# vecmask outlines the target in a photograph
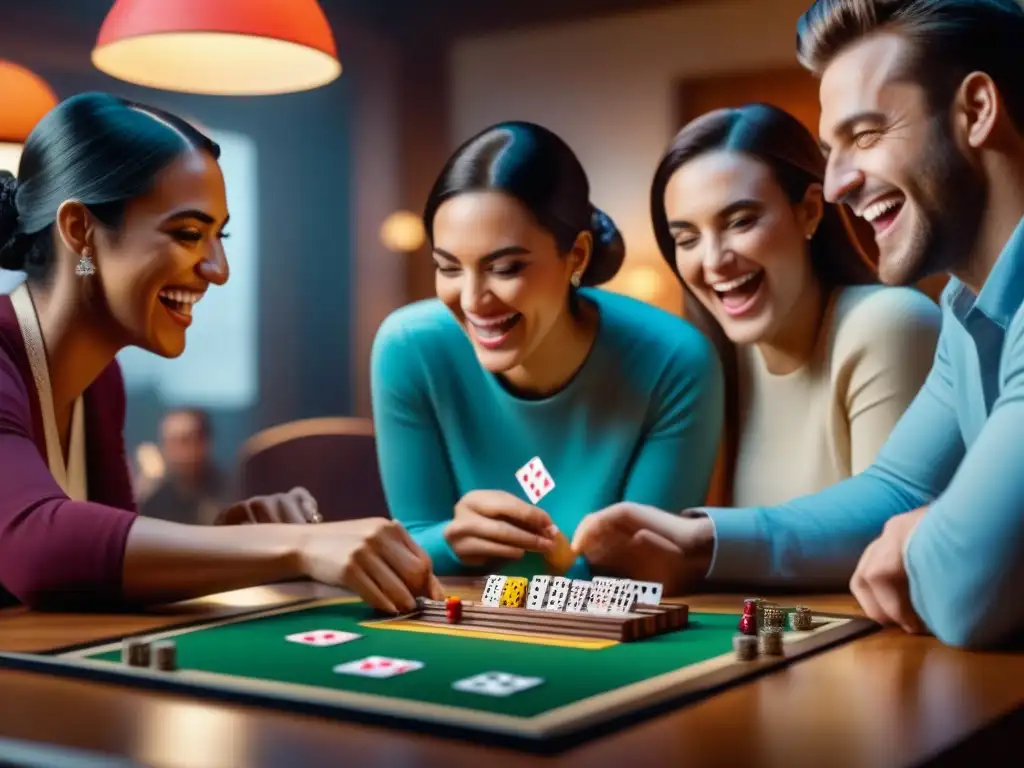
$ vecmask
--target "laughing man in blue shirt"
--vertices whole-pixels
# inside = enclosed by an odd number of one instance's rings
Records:
[[[870,469],[825,491],[774,507],[690,510],[680,515],[623,503],[593,514],[580,525],[573,543],[596,568],[628,573],[631,565],[681,591],[701,583],[833,588],[848,583],[868,616],[913,632],[929,630],[947,644],[981,649],[1013,641],[1024,632],[1024,576],[1024,72],[1019,56],[1024,35],[1024,8],[1012,0],[817,0],[798,23],[798,57],[821,78],[821,138],[828,160],[825,195],[832,202],[843,202],[874,226],[881,279],[888,284],[908,285],[945,270],[952,278],[942,297],[943,328],[932,372]]]

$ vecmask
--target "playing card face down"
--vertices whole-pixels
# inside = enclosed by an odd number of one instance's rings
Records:
[[[506,697],[537,686],[544,682],[542,678],[520,676],[508,673],[492,671],[483,673],[455,682],[452,687],[460,691],[495,697]]]
[[[535,504],[554,489],[555,485],[553,479],[544,466],[539,457],[535,457],[517,470],[516,475],[517,480],[529,499],[531,503]]]
[[[333,668],[334,673],[376,678],[388,678],[403,674],[420,669],[424,666],[422,662],[412,660],[400,659],[378,656],[372,656],[338,665]]]
[[[305,632],[288,635],[285,639],[290,642],[319,647],[328,647],[346,643],[361,637],[361,635],[355,633],[332,630],[319,629]]]

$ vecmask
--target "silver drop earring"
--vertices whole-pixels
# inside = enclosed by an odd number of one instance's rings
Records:
[[[94,275],[96,271],[89,249],[86,248],[82,251],[80,259],[75,269],[76,276],[85,277]]]
[[[571,276],[570,281],[574,288],[579,288],[581,284],[581,273],[574,272]]]

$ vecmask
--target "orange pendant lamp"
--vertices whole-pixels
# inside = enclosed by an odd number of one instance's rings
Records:
[[[100,71],[127,82],[165,90],[212,95],[266,95],[311,90],[337,79],[342,70],[329,24],[317,0],[116,0],[101,27],[91,60]]]
[[[33,72],[12,62],[0,59],[0,101],[4,106],[0,111],[0,170],[17,173],[23,145],[32,130],[42,117],[58,104],[58,99],[48,84]]]

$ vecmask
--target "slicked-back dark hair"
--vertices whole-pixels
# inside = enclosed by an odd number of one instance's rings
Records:
[[[60,205],[68,200],[80,200],[105,227],[119,228],[127,202],[150,191],[157,174],[186,150],[203,150],[219,159],[220,147],[180,117],[106,93],[94,92],[75,95],[57,105],[34,127],[25,144],[16,179],[8,173],[0,173],[0,269],[24,270],[30,279],[46,281],[54,264],[52,229]]]
[[[552,234],[561,253],[568,254],[580,232],[591,231],[593,244],[590,260],[582,276],[582,284],[587,286],[600,285],[612,279],[622,265],[625,255],[625,244],[612,219],[590,203],[589,181],[579,159],[565,141],[548,129],[530,122],[514,121],[492,125],[467,141],[455,151],[440,173],[426,203],[423,219],[427,234],[432,242],[435,214],[444,201],[460,194],[478,191],[498,191],[517,199],[528,209],[541,227]]]
[[[1024,130],[1024,8],[1018,0],[817,0],[801,17],[797,26],[797,57],[803,66],[819,75],[836,56],[850,45],[872,34],[888,31],[901,35],[913,44],[914,55],[904,63],[904,76],[921,84],[927,94],[933,111],[948,108],[958,86],[970,72],[985,72],[996,84],[1011,120],[1019,130]]]

